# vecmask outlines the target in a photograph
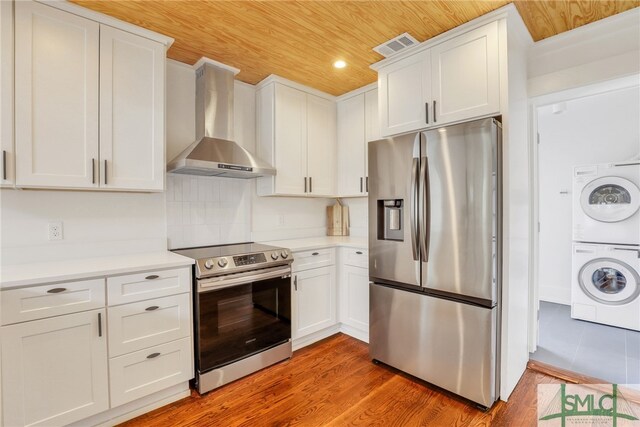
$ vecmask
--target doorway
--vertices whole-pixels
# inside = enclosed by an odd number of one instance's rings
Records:
[[[574,175],[585,173],[620,175],[620,168],[599,168],[594,165],[631,165],[626,168],[640,168],[640,91],[637,76],[544,96],[532,101],[532,128],[537,142],[533,155],[533,221],[537,226],[532,249],[533,267],[532,312],[529,342],[530,359],[608,382],[623,384],[640,384],[640,331],[640,296],[634,295],[640,264],[640,228],[635,225],[628,227],[628,233],[637,236],[633,242],[620,246],[618,241],[607,241],[610,234],[606,231],[597,236],[574,232],[574,224],[581,224],[572,212],[580,207],[581,183],[574,185]],[[631,263],[625,277],[616,275],[612,266],[601,265],[599,277],[594,270],[589,276],[583,267],[593,260],[608,259],[619,261],[620,256]],[[613,287],[603,291],[603,299],[590,291],[595,285],[594,280],[614,286],[619,292],[624,288],[633,298],[616,303]],[[575,166],[588,166],[576,171]],[[605,203],[594,198],[593,203]],[[612,185],[604,191],[612,191]]]

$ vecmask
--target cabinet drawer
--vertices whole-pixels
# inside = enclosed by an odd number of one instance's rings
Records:
[[[46,285],[2,291],[1,300],[2,313],[1,320],[3,325],[38,319],[83,311],[104,307],[105,303],[105,297],[104,278]]]
[[[118,357],[110,359],[109,363],[110,371],[110,387],[111,406],[115,407],[188,380],[193,377],[191,340],[187,338],[182,339]]]
[[[348,248],[343,248],[342,250],[343,260],[344,264],[368,269],[368,252],[366,249]]]
[[[298,252],[294,252],[294,261],[292,265],[292,272],[300,271],[327,266],[334,265],[335,263],[335,250],[332,248],[327,248],[325,249],[321,249]]]
[[[110,355],[116,356],[190,336],[190,293],[185,293],[178,295],[155,299],[108,308],[108,331]]]
[[[107,277],[107,283],[108,305],[115,305],[140,301],[148,299],[167,296],[182,293],[189,292],[191,285],[191,271],[189,267],[176,269],[155,271],[112,277]]]

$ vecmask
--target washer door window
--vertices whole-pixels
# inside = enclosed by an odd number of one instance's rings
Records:
[[[581,194],[580,199],[582,208],[587,215],[597,221],[606,222],[615,222],[622,221],[630,217],[636,213],[640,207],[640,191],[637,186],[625,178],[608,176],[595,179],[585,186]]]
[[[599,303],[611,305],[621,305],[629,303],[635,300],[640,295],[640,278],[637,272],[632,269],[629,265],[621,261],[609,258],[599,258],[589,262],[580,270],[578,279],[580,286],[585,294]]]

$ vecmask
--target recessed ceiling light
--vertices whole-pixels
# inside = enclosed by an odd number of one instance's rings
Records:
[[[345,68],[347,64],[346,63],[344,60],[338,60],[334,62],[333,66],[338,69]]]

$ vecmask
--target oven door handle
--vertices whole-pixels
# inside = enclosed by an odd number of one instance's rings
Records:
[[[285,267],[279,267],[256,273],[256,272],[241,273],[220,277],[203,280],[198,280],[198,293],[207,292],[253,282],[263,280],[280,277],[290,277],[291,273],[291,269],[290,265]]]

